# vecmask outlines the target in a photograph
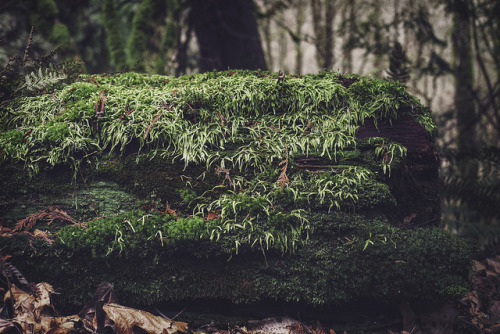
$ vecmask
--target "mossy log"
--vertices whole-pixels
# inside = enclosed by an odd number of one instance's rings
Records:
[[[221,71],[176,78],[132,73],[84,76],[77,82],[14,100],[5,107],[0,140],[2,189],[0,193],[3,227],[0,248],[31,281],[47,281],[62,290],[66,305],[83,305],[100,282],[112,282],[118,294],[130,305],[146,305],[166,301],[217,301],[244,304],[272,301],[294,303],[306,306],[344,305],[368,300],[382,302],[425,301],[455,297],[468,290],[472,248],[468,244],[439,227],[438,159],[434,145],[435,126],[428,111],[397,82],[331,73],[291,77],[277,83],[277,73],[254,71]]]

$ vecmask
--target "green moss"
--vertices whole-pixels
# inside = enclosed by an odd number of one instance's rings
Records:
[[[47,280],[70,294],[67,298],[77,295],[80,300],[99,283],[106,280],[114,284],[120,296],[135,306],[163,301],[216,299],[239,303],[253,303],[261,301],[283,301],[311,305],[344,305],[351,302],[370,299],[387,302],[405,299],[434,302],[438,299],[453,298],[467,289],[471,263],[462,259],[469,257],[473,248],[440,228],[428,228],[415,231],[403,231],[377,218],[367,219],[358,215],[332,214],[311,214],[308,219],[315,230],[306,246],[298,248],[295,254],[283,256],[280,252],[269,252],[265,261],[260,252],[243,251],[229,259],[229,254],[225,252],[223,243],[212,241],[193,242],[204,223],[200,220],[176,220],[169,215],[156,214],[136,219],[142,212],[132,212],[126,215],[98,220],[88,224],[85,230],[79,227],[66,227],[59,232],[58,241],[51,246],[38,242],[31,247],[23,237],[0,239],[2,249],[15,255],[14,261],[29,258],[27,263],[19,263],[20,269],[28,273],[40,274],[39,279]],[[157,230],[163,230],[165,237],[182,225],[183,232],[175,242],[160,242]],[[54,266],[58,266],[58,270],[49,270]],[[368,239],[372,242],[365,248]],[[82,274],[88,279],[82,280]],[[195,224],[186,225],[190,221]]]
[[[409,116],[432,134],[433,124],[428,111],[399,84],[361,77],[344,77],[332,72],[288,78],[282,85],[276,85],[276,74],[264,71],[222,71],[178,77],[129,73],[114,75],[83,76],[81,81],[44,95],[11,101],[0,142],[2,152],[1,179],[7,185],[0,193],[1,205],[12,213],[9,222],[24,218],[20,212],[35,212],[53,203],[87,225],[52,228],[56,241],[50,246],[36,240],[32,249],[25,237],[0,238],[0,248],[14,257],[21,269],[64,289],[68,301],[82,302],[101,281],[111,281],[125,300],[139,305],[163,301],[216,299],[232,303],[285,302],[316,306],[341,305],[367,299],[393,302],[405,298],[419,300],[454,297],[468,287],[471,248],[461,240],[435,227],[413,230],[396,227],[417,212],[415,220],[424,225],[440,216],[430,197],[438,195],[431,183],[420,193],[414,190],[415,166],[421,166],[420,156],[409,154],[404,146],[384,138],[357,139],[355,135],[366,119],[389,122]],[[431,163],[429,176],[438,170]]]
[[[68,136],[69,132],[68,125],[65,123],[60,122],[57,122],[50,124],[47,128],[45,135],[43,139],[44,142],[50,145],[60,145],[64,139]]]

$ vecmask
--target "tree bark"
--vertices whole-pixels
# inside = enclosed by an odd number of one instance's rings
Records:
[[[342,68],[345,73],[353,73],[353,66],[352,68],[353,59],[352,53],[353,47],[353,33],[355,17],[355,11],[356,1],[352,0],[350,1],[345,1],[344,7],[342,13],[342,22],[345,27],[344,30],[342,50],[343,57],[342,60]]]
[[[103,20],[106,33],[106,41],[110,56],[111,62],[117,70],[123,69],[127,64],[124,42],[120,33],[119,22],[115,5],[115,2],[112,0],[105,0],[102,6],[102,10],[104,18]]]
[[[452,36],[453,44],[453,51],[455,59],[455,115],[457,123],[457,150],[465,155],[469,155],[476,150],[476,108],[474,100],[474,94],[472,89],[474,80],[473,63],[471,31],[470,22],[470,13],[466,0],[454,0],[453,17],[454,23]],[[471,161],[463,161],[458,167],[461,176],[468,179],[475,179],[477,176],[477,164]]]
[[[305,18],[306,3],[305,0],[299,0],[296,5],[296,24],[297,24],[295,32],[297,36],[302,36],[302,29],[304,24]],[[295,69],[297,74],[302,73],[303,69],[303,50],[301,44],[302,39],[298,39],[300,40],[295,41]]]
[[[191,18],[198,41],[199,49],[199,68],[201,72],[216,70],[225,70],[229,68],[240,69],[266,69],[266,64],[257,28],[254,2],[250,0],[191,0]]]

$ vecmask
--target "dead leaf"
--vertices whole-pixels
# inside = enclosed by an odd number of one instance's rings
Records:
[[[52,316],[55,312],[55,311],[51,302],[50,296],[54,291],[53,287],[49,283],[43,282],[36,285],[36,289],[38,296],[35,300],[34,304],[36,317],[39,318],[43,315],[47,315]]]
[[[495,273],[500,274],[500,262],[496,259],[491,258],[487,258],[486,261],[487,264]]]
[[[491,318],[495,323],[499,323],[500,321],[500,301],[493,301],[489,308],[489,312],[491,316]]]
[[[117,332],[123,334],[134,334],[134,328],[139,328],[144,330],[149,333],[160,333],[167,334],[179,332],[182,333],[186,333],[188,329],[188,323],[171,321],[144,311],[123,306],[118,304],[111,303],[103,306],[103,310],[114,323],[116,327]]]
[[[10,323],[16,324],[21,328],[23,333],[30,332],[36,334],[50,333],[53,334],[64,334],[73,332],[76,327],[80,327],[81,321],[77,315],[66,317],[53,317],[53,306],[50,301],[50,294],[55,291],[49,283],[38,283],[36,287],[38,294],[38,299],[32,294],[19,289],[16,285],[12,284],[10,290],[4,295],[4,301],[13,297],[14,301],[14,316]],[[12,327],[6,322],[4,327],[0,322],[0,333],[3,333],[3,328],[7,329]]]
[[[220,217],[220,215],[218,213],[210,211],[210,213],[209,211],[206,217],[206,220],[212,220]]]
[[[480,262],[475,260],[473,262],[475,266],[476,271],[476,275],[484,275],[486,270],[486,266]]]
[[[315,333],[318,334],[327,334],[320,323],[318,319],[316,322],[316,328]]]
[[[105,320],[100,318],[105,318],[105,314],[102,310],[102,305],[109,303],[118,303],[118,299],[114,291],[114,287],[108,282],[102,282],[97,288],[92,298],[83,308],[78,314],[82,320],[84,328],[91,332],[97,329],[98,325],[97,322],[97,316],[101,322],[99,326],[106,326]]]

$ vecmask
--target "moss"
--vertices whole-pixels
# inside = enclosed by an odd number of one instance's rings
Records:
[[[471,264],[463,259],[471,255],[472,247],[439,228],[428,228],[415,231],[403,231],[377,218],[367,219],[358,215],[330,214],[314,214],[309,217],[315,231],[307,245],[299,248],[295,254],[283,256],[278,252],[268,252],[267,263],[260,253],[242,252],[228,260],[228,253],[221,252],[221,245],[215,242],[193,242],[185,238],[186,234],[179,235],[179,242],[161,244],[156,231],[173,223],[177,226],[181,223],[169,216],[156,215],[155,224],[148,217],[144,223],[133,219],[139,212],[116,218],[108,218],[106,224],[95,221],[84,230],[78,227],[67,227],[60,232],[57,242],[51,246],[38,242],[31,248],[22,237],[1,240],[1,247],[20,260],[28,256],[28,263],[20,264],[20,269],[35,274],[70,293],[65,302],[78,295],[77,301],[84,299],[86,293],[103,280],[111,281],[122,298],[135,305],[144,305],[162,301],[218,299],[238,303],[253,303],[261,301],[283,301],[308,305],[341,305],[363,299],[370,299],[388,302],[404,299],[427,301],[454,297],[468,288],[468,275]],[[121,232],[118,238],[123,238],[121,250],[117,238],[117,227]],[[190,230],[195,231],[199,228],[191,225]],[[81,280],[82,274],[90,280]],[[54,266],[59,266],[57,270],[49,270]],[[365,248],[367,240],[373,241]]]
[[[47,127],[47,129],[44,138],[43,137],[44,142],[50,145],[58,145],[68,136],[69,132],[68,126],[66,123],[60,122],[56,122],[51,124]]]
[[[432,134],[433,125],[429,112],[398,83],[354,76],[344,77],[332,72],[288,78],[282,85],[276,85],[276,72],[231,70],[177,77],[132,73],[88,76],[49,95],[18,99],[9,104],[4,134],[0,138],[2,153],[1,177],[7,186],[0,193],[2,207],[12,212],[9,223],[53,203],[87,225],[86,229],[74,226],[52,228],[56,241],[50,246],[37,239],[32,248],[25,237],[0,238],[0,247],[24,270],[65,290],[67,303],[83,301],[101,281],[110,281],[127,302],[144,305],[164,301],[222,300],[229,303],[286,302],[313,306],[342,305],[367,299],[393,302],[403,298],[422,300],[453,297],[468,287],[471,248],[459,239],[435,227],[414,230],[397,227],[414,213],[419,213],[415,221],[423,224],[440,218],[432,199],[435,185],[425,184],[416,192],[415,178],[425,179],[438,171],[433,161],[424,167],[423,155],[409,154],[403,145],[385,138],[356,139],[356,133],[366,119],[389,123],[406,116],[421,124]]]

